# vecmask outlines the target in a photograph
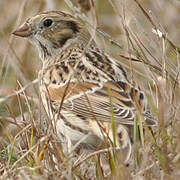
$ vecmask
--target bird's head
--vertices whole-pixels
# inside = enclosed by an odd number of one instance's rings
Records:
[[[79,38],[83,33],[85,28],[83,28],[84,25],[71,15],[63,12],[57,11],[49,11],[47,12],[43,12],[31,17],[31,18],[27,19],[25,23],[23,24],[13,32],[13,34],[21,37],[25,37],[29,39],[30,40],[32,44],[36,46],[39,52],[39,54],[42,60],[45,60],[57,55],[58,54],[66,47],[67,47],[73,43],[80,39],[82,40],[84,38]],[[85,35],[88,36],[88,33]]]

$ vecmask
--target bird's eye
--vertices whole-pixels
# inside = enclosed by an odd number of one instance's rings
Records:
[[[44,26],[46,27],[50,27],[52,25],[53,21],[50,19],[46,19],[43,23]]]

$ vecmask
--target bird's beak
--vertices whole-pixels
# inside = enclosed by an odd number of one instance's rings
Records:
[[[24,37],[29,37],[32,33],[30,26],[27,24],[25,23],[22,25],[14,31],[11,33],[17,36]]]

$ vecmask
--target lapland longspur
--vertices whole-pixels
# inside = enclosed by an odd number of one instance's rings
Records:
[[[73,16],[63,12],[57,11],[47,11],[31,17],[21,26],[13,32],[14,35],[28,38],[31,42],[38,50],[43,65],[39,74],[40,80],[40,91],[43,103],[49,116],[54,123],[57,135],[65,137],[73,144],[82,140],[83,143],[97,147],[97,139],[101,139],[103,143],[104,138],[108,136],[111,141],[114,141],[112,127],[111,129],[112,116],[114,117],[116,130],[116,146],[123,148],[127,147],[131,148],[131,141],[129,135],[129,130],[133,127],[137,114],[139,110],[149,126],[156,123],[152,118],[147,106],[147,101],[145,95],[135,83],[129,80],[127,71],[114,59],[99,49],[89,32],[86,26]]]

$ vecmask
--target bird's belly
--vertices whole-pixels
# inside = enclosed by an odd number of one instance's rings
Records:
[[[63,110],[59,113],[61,113],[61,117],[57,120],[56,128],[59,134],[60,133],[61,133],[72,141],[76,142],[79,141],[85,136],[90,134],[90,130],[87,121],[83,120],[74,114],[70,112]]]

